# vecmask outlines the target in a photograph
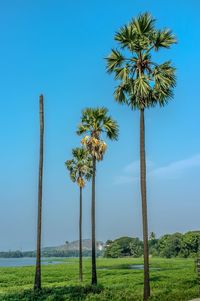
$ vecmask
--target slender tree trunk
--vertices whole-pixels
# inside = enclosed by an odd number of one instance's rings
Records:
[[[41,235],[42,215],[42,193],[43,167],[43,146],[44,126],[44,122],[43,101],[43,95],[41,95],[39,100],[40,110],[40,149],[39,168],[38,189],[38,208],[37,235],[37,241],[36,262],[35,279],[34,286],[34,290],[40,290],[41,288]]]
[[[91,213],[92,233],[92,285],[96,285],[97,283],[96,263],[96,247],[95,230],[95,185],[96,167],[96,159],[97,158],[93,157],[93,167],[92,184],[92,196]]]
[[[80,210],[79,227],[79,278],[82,283],[83,276],[82,267],[82,187],[80,187]]]
[[[148,231],[147,210],[146,189],[146,168],[145,147],[145,127],[144,114],[144,110],[143,108],[140,112],[140,174],[141,188],[142,208],[143,233],[144,251],[144,300],[147,301],[150,296],[150,290],[149,271],[149,260],[148,239]]]

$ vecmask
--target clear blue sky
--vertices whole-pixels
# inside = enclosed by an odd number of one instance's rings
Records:
[[[119,142],[110,142],[104,161],[98,164],[97,185],[97,239],[103,240],[110,239],[123,235],[141,236],[141,212],[138,175],[139,145],[139,125],[138,112],[133,112],[127,107],[122,107],[114,102],[112,93],[116,84],[111,76],[106,74],[104,58],[116,44],[113,39],[114,32],[139,13],[145,11],[150,11],[157,20],[158,27],[171,27],[178,38],[178,44],[169,51],[163,51],[158,54],[158,60],[172,59],[177,69],[177,86],[174,99],[164,109],[157,108],[149,110],[146,114],[146,141],[148,168],[148,188],[149,230],[155,232],[158,236],[164,233],[200,229],[199,215],[200,211],[200,141],[199,137],[200,127],[199,118],[200,114],[199,77],[200,63],[198,56],[200,45],[199,16],[200,4],[198,0],[154,1],[129,0],[119,1],[114,0],[56,1],[46,0],[14,1],[9,0],[0,4],[1,45],[0,50],[0,133],[1,140],[0,155],[0,198],[1,202],[0,219],[0,250],[17,249],[35,249],[36,229],[37,186],[39,141],[38,96],[44,92],[45,102],[45,151],[44,174],[43,219],[43,246],[62,244],[66,240],[74,240],[78,238],[78,190],[70,181],[63,162],[71,156],[71,148],[79,145],[79,139],[75,134],[76,127],[79,122],[81,109],[88,106],[106,106],[120,125],[120,133]],[[84,191],[83,233],[85,238],[90,237],[90,184]]]

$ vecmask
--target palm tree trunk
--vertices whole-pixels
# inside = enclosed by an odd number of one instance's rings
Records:
[[[80,210],[79,227],[79,278],[81,282],[83,278],[82,265],[82,187],[80,187]]]
[[[141,188],[142,208],[143,233],[144,251],[144,300],[147,301],[150,296],[150,290],[149,271],[149,260],[148,239],[148,231],[147,210],[146,189],[146,168],[145,147],[145,128],[144,113],[144,109],[141,109],[140,114],[140,174]]]
[[[96,263],[96,247],[95,230],[95,185],[96,167],[96,159],[97,158],[93,157],[93,167],[92,184],[92,197],[91,214],[92,232],[92,285],[96,285],[97,283]]]
[[[43,95],[41,95],[39,100],[40,106],[40,149],[39,168],[38,189],[38,211],[37,232],[37,240],[36,261],[35,279],[34,286],[34,290],[40,290],[41,288],[41,235],[42,215],[42,192],[43,166],[43,146],[44,126],[44,121],[43,100]]]

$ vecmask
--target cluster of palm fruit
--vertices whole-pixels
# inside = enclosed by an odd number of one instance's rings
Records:
[[[83,178],[80,176],[79,176],[77,180],[77,185],[78,183],[79,187],[83,188],[85,186],[85,182]]]
[[[82,145],[86,147],[86,148],[93,157],[94,157],[99,161],[103,159],[103,154],[104,156],[107,147],[106,143],[102,140],[98,139],[94,137],[89,136],[85,136],[81,141]]]

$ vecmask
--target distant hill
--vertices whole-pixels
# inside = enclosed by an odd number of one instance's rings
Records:
[[[42,257],[78,257],[79,255],[79,242],[77,239],[76,241],[68,242],[62,245],[58,246],[48,247],[42,248]],[[20,251],[18,250],[16,251],[0,252],[0,258],[11,258],[30,257],[35,257],[36,255],[36,251]],[[83,255],[87,257],[92,255],[91,254],[92,244],[90,239],[83,239],[82,243]],[[97,241],[97,245],[96,250],[97,256],[101,256],[103,254],[103,250],[105,245],[102,241]]]
[[[76,241],[68,242],[67,242],[63,245],[52,247],[46,247],[41,250],[46,251],[74,251],[79,250],[79,242],[77,239]],[[87,250],[88,251],[92,249],[92,243],[90,239],[83,239],[82,242],[82,246],[83,250]],[[104,246],[104,243],[101,241],[97,241],[97,250],[102,250]]]

